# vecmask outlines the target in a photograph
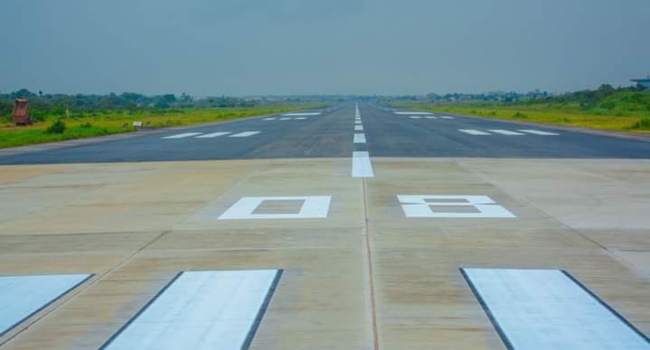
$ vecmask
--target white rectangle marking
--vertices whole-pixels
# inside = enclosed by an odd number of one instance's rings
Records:
[[[289,113],[282,115],[285,116],[289,117],[302,116],[317,116],[323,114],[320,112],[303,112],[301,113]]]
[[[425,116],[426,119],[439,119],[435,116]]]
[[[246,132],[235,134],[228,137],[237,138],[249,137],[261,133],[258,131],[248,131]]]
[[[422,117],[418,116],[410,116],[411,119],[422,119]]]
[[[477,130],[469,129],[462,129],[458,131],[472,135],[492,135],[489,133]]]
[[[359,120],[358,120],[354,122],[356,123],[354,124],[358,125],[362,125],[362,122]]]
[[[517,130],[521,132],[537,135],[550,136],[557,136],[560,134],[555,133],[537,130]]]
[[[354,134],[354,136],[353,143],[357,144],[361,144],[366,143],[366,139],[365,134]]]
[[[448,116],[441,116],[442,119],[449,119],[447,120],[451,119],[454,119],[454,117]]]
[[[394,112],[395,114],[402,115],[430,115],[433,113],[425,112]]]
[[[219,217],[218,220],[262,220],[285,219],[320,219],[327,218],[331,200],[331,196],[300,196],[298,197],[246,197],[242,198]],[[304,201],[303,205],[298,213],[288,214],[254,214],[255,210],[265,201],[300,201]]]
[[[352,178],[373,178],[375,177],[370,157],[369,152],[354,152],[352,162]]]
[[[409,218],[515,218],[516,216],[503,207],[495,203],[490,197],[473,195],[398,195],[398,199],[402,206],[405,216]],[[432,207],[455,207],[473,207],[477,212],[444,212],[432,210]]]
[[[57,300],[70,291],[84,282],[92,276],[88,274],[74,274],[72,275],[45,275],[23,276],[4,276],[0,277],[0,336],[5,334],[19,324]]]
[[[178,276],[149,304],[130,322],[105,344],[99,349],[104,350],[176,350],[181,349],[210,350],[214,349],[229,350],[248,349],[268,306],[282,274],[281,270],[250,270],[248,271],[213,271],[183,272]]]
[[[203,134],[200,132],[193,132],[191,133],[185,133],[169,136],[161,138],[163,139],[180,139],[195,136]]]
[[[362,125],[355,125],[355,126],[354,130],[357,131],[364,131],[364,129]]]
[[[214,132],[216,133],[212,133],[199,136],[196,138],[214,138],[231,134],[231,132]]]
[[[269,118],[265,118],[262,120],[267,121],[273,121],[277,119],[275,117],[271,117]]]
[[[557,270],[478,269],[469,268],[461,270],[509,350],[546,350],[550,349],[587,350],[622,349],[629,350],[650,350],[650,344],[644,335],[567,273]]]
[[[509,131],[510,130],[496,129],[491,129],[487,131],[489,131],[493,133],[510,136],[516,136],[525,135],[525,134],[517,132]]]
[[[305,120],[308,118],[304,117],[298,117],[294,119],[298,120]]]

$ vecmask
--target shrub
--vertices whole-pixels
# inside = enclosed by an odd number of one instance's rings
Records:
[[[83,129],[88,129],[93,128],[93,125],[89,122],[84,122],[86,123],[82,123],[79,127]]]
[[[516,112],[513,116],[513,118],[521,119],[525,119],[529,117],[527,115],[520,112]]]
[[[634,129],[643,129],[645,130],[650,129],[650,117],[644,117],[640,119],[634,124],[633,124],[631,128]]]
[[[48,134],[62,134],[65,132],[66,126],[64,122],[60,119],[57,119],[56,121],[47,128],[45,132]]]

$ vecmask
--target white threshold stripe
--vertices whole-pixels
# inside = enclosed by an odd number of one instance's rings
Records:
[[[477,130],[469,129],[461,129],[458,131],[472,135],[492,135],[489,133]]]
[[[361,144],[366,143],[366,139],[365,134],[354,134],[354,136],[353,143],[357,144]]]
[[[525,135],[525,134],[517,132],[509,131],[510,130],[496,129],[489,129],[488,131],[499,134],[503,135],[512,136],[516,136]]]
[[[424,112],[394,112],[395,114],[402,115],[432,115],[432,113]]]
[[[2,336],[27,319],[59,299],[70,291],[88,280],[93,275],[87,274],[74,274],[72,275],[44,275],[22,276],[4,276],[0,277],[0,336]]]
[[[246,132],[235,134],[228,137],[235,138],[240,138],[252,136],[260,133],[260,131],[248,131]]]
[[[372,166],[372,163],[368,152],[353,152],[352,165],[352,178],[374,178],[375,176]]]
[[[648,338],[635,328],[625,319],[574,278],[564,271],[554,270],[480,269],[460,269],[509,350],[540,350],[555,349],[588,350],[622,349],[631,350],[650,350]]]
[[[184,272],[180,274],[129,322],[99,349],[104,350],[172,350],[183,349],[210,350],[214,349],[233,350],[248,349],[273,295],[282,274],[282,270],[252,270],[248,271],[216,271]]]
[[[317,116],[323,114],[320,112],[303,112],[301,113],[291,113],[283,114],[283,116],[291,117],[300,116]]]
[[[355,125],[355,126],[354,130],[357,131],[364,131],[364,129],[362,125]]]
[[[194,132],[190,133],[185,133],[169,136],[161,138],[163,139],[180,139],[195,136],[200,135],[203,133],[201,132]]]
[[[560,134],[555,133],[537,130],[517,130],[521,132],[537,135],[550,136],[557,136]]]
[[[214,138],[231,134],[231,132],[214,132],[216,133],[212,133],[203,135],[196,137],[201,139],[204,138]]]
[[[355,123],[356,125],[360,125],[363,123],[359,120],[356,120]]]

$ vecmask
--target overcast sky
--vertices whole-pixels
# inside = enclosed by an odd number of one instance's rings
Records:
[[[650,0],[177,0],[1,0],[0,5],[0,91],[7,92],[24,87],[45,92],[81,93],[138,92],[149,94],[185,92],[194,95],[331,94],[414,94],[503,90],[526,91],[536,89],[560,92],[597,86],[604,82],[616,85],[628,85],[630,78],[643,76],[650,67]]]

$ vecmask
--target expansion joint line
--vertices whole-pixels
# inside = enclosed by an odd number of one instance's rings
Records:
[[[368,210],[367,191],[366,180],[362,178],[363,198],[364,220],[364,230],[366,250],[368,268],[370,297],[372,320],[373,341],[375,350],[380,350],[379,336],[378,333],[377,310],[376,295],[374,277],[373,260],[372,256],[371,239],[369,227],[369,219]]]

